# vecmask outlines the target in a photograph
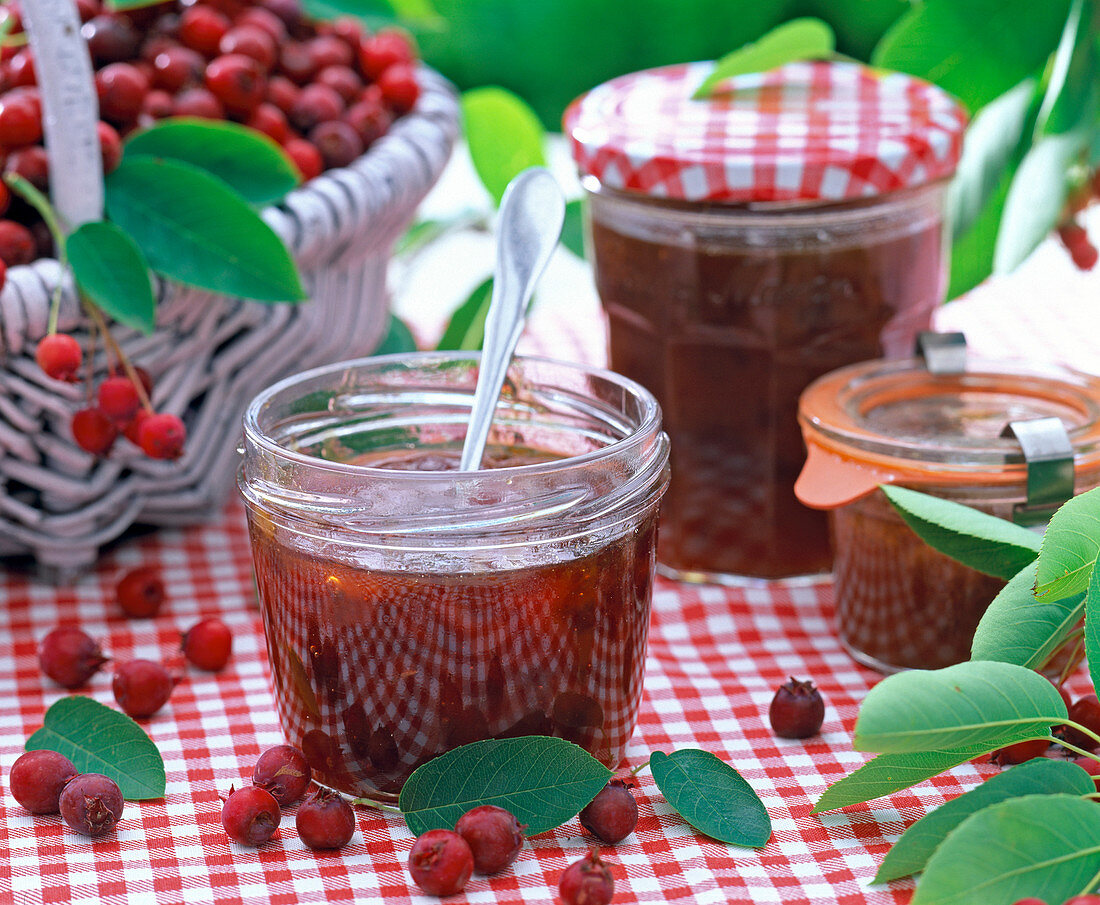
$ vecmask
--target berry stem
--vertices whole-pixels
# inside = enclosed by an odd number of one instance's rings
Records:
[[[105,342],[111,355],[115,358],[125,371],[128,378],[134,386],[143,407],[150,415],[154,411],[141,379],[126,355],[111,334],[99,309],[80,292],[77,288],[81,301],[93,324],[97,324],[104,337]]]
[[[350,803],[353,805],[360,805],[370,807],[386,813],[403,816],[403,812],[400,808],[384,804],[373,799],[372,798],[353,798]]]
[[[644,769],[648,767],[650,763],[649,758],[646,761],[630,771],[630,776],[636,776]]]
[[[1080,755],[1094,760],[1100,763],[1100,755],[1094,752],[1080,748],[1064,740],[1058,739],[1051,739],[1057,744]],[[1074,728],[1095,739],[1100,745],[1100,738],[1095,734],[1079,724],[1072,721],[1067,721],[1065,725]]]
[[[1076,644],[1067,663],[1060,674],[1057,684],[1059,689],[1072,673],[1077,669],[1084,657],[1084,629],[1078,629],[1068,635],[1064,644],[1076,637]]]
[[[9,172],[4,174],[3,178],[6,184],[36,210],[44,221],[52,236],[59,261],[63,269],[67,268],[67,257],[65,249],[65,229],[48,198],[27,180],[18,174]],[[59,280],[53,290],[47,328],[48,334],[56,333],[63,284]]]

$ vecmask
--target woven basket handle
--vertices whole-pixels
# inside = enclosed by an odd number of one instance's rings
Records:
[[[45,143],[49,163],[51,200],[66,229],[74,229],[83,223],[102,219],[103,209],[103,178],[100,146],[97,129],[98,105],[92,66],[87,46],[80,33],[81,23],[73,0],[21,0],[22,19],[33,51],[36,76],[42,99]]]

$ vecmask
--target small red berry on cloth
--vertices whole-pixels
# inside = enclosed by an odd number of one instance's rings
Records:
[[[784,738],[799,739],[807,738],[817,734],[821,727],[824,717],[824,703],[820,694],[811,681],[802,681],[792,678],[778,689],[769,708],[769,720],[773,731],[776,735]]]
[[[413,880],[424,892],[441,897],[457,894],[464,888],[473,871],[474,861],[470,847],[461,836],[451,830],[438,829],[428,831],[417,838],[409,854],[408,867]]]

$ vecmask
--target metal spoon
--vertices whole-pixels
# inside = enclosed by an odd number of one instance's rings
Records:
[[[506,373],[524,325],[527,304],[557,244],[564,220],[565,202],[557,183],[546,169],[534,167],[521,172],[510,182],[503,195],[498,222],[498,243],[492,295],[486,319],[484,344],[468,429],[460,460],[460,471],[474,471],[480,467],[492,420]]]

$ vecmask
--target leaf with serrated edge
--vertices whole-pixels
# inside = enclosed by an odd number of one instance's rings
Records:
[[[714,839],[731,844],[756,848],[766,845],[771,835],[770,817],[757,794],[736,770],[709,752],[695,749],[680,749],[668,755],[658,751],[651,753],[650,766],[655,782],[667,801],[691,826]]]
[[[971,649],[971,660],[991,660],[1012,663],[1035,669],[1043,666],[1077,626],[1084,612],[1083,596],[1079,595],[1057,601],[1038,601],[1034,595],[1036,565],[1034,561],[1009,581],[988,606],[975,631]]]
[[[159,799],[164,796],[166,780],[163,760],[156,746],[142,728],[129,717],[90,698],[76,695],[59,699],[46,712],[43,726],[26,741],[26,750],[54,750],[68,757],[79,772],[101,773],[113,779],[119,786],[124,798],[131,800]]]
[[[66,241],[66,251],[73,275],[81,289],[102,311],[120,323],[150,334],[155,328],[155,299],[145,258],[132,238],[110,222],[87,222],[72,233]]]
[[[979,745],[1002,746],[1010,733],[1027,732],[1037,738],[1048,735],[1052,726],[1064,723],[1068,717],[1066,705],[1058,690],[1042,675],[1014,664],[983,661],[971,661],[936,670],[914,670],[889,676],[868,692],[856,722],[853,745],[858,750],[891,753],[955,750]]]
[[[873,882],[883,883],[922,871],[931,856],[946,836],[972,814],[986,807],[1011,798],[1034,794],[1088,794],[1097,790],[1093,780],[1081,767],[1070,762],[1038,757],[991,777],[980,785],[927,814],[908,827],[885,857]]]
[[[912,901],[912,905],[988,905],[1015,902],[1024,897],[1041,895],[1044,901],[1060,903],[1091,888],[1100,872],[1100,809],[1094,801],[1070,795],[1033,795],[1009,799],[981,810],[965,819],[943,842],[929,860]]]
[[[932,547],[971,568],[1007,581],[1035,559],[1040,547],[1041,539],[1039,535],[1020,526],[961,504],[902,487],[881,485],[883,493],[913,531]]]
[[[719,59],[713,69],[692,96],[694,100],[706,99],[716,86],[728,79],[741,75],[766,72],[792,62],[829,57],[835,51],[835,37],[830,26],[818,18],[804,17],[791,20],[776,27],[753,42],[750,42]]]
[[[411,831],[418,835],[430,829],[453,828],[458,818],[472,808],[483,805],[494,805],[510,811],[521,824],[526,824],[528,837],[550,830],[573,818],[606,784],[613,773],[580,747],[562,739],[538,736],[480,741],[454,749],[418,767],[403,786],[399,798],[399,806]]]
[[[1096,488],[1071,499],[1060,507],[1051,519],[1043,538],[1038,560],[1036,596],[1045,601],[1056,600],[1086,591],[1100,550],[1100,488]]]
[[[972,746],[952,751],[939,751],[881,754],[827,788],[811,812],[815,814],[873,800],[910,787],[1005,745],[1033,738],[1035,734],[1024,731],[1015,733],[995,744]]]

